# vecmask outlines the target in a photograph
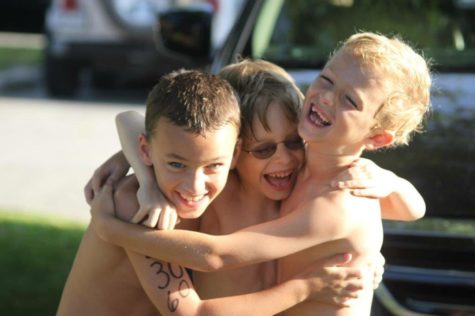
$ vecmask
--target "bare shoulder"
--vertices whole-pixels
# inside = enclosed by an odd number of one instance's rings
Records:
[[[302,202],[298,207],[297,211],[305,216],[312,228],[318,233],[325,232],[330,235],[337,237],[343,237],[347,235],[357,227],[364,219],[372,213],[379,215],[379,204],[378,200],[354,196],[347,190],[330,190],[313,198]]]

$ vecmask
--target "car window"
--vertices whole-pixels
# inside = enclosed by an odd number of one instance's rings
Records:
[[[475,57],[475,1],[419,0],[382,1],[374,0],[294,0],[290,1],[278,0],[270,0],[265,3],[257,22],[252,40],[252,56],[259,58],[264,58],[281,64],[295,67],[322,66],[330,53],[339,43],[357,30],[379,32],[386,34],[404,34],[404,38],[417,48],[423,50],[426,56],[431,57],[437,69],[465,69],[473,64]]]

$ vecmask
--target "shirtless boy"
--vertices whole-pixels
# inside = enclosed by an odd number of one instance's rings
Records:
[[[299,175],[292,195],[282,205],[280,219],[244,229],[236,233],[222,236],[211,236],[188,231],[156,231],[140,239],[144,232],[141,227],[114,220],[106,203],[98,204],[92,215],[97,217],[100,236],[130,249],[199,270],[208,270],[235,267],[282,257],[279,261],[279,279],[283,280],[296,271],[300,270],[316,259],[336,253],[350,252],[354,258],[349,265],[360,265],[369,263],[381,247],[383,237],[380,206],[377,200],[358,197],[345,190],[336,190],[331,186],[337,174],[346,168],[366,150],[373,150],[384,147],[407,143],[410,134],[418,129],[429,105],[430,76],[426,61],[401,41],[370,33],[352,35],[332,57],[307,92],[303,111],[299,126],[299,133],[307,144],[307,162]],[[308,300],[287,312],[294,315],[369,315],[372,292],[366,289],[366,294],[350,307],[338,307],[320,303],[315,300]]]
[[[199,217],[209,204],[221,191],[226,181],[229,169],[236,159],[238,151],[236,144],[240,125],[238,104],[231,87],[222,79],[195,71],[173,73],[163,78],[150,94],[147,104],[146,136],[141,138],[140,144],[146,153],[144,158],[147,163],[153,164],[157,183],[164,194],[176,207],[178,215],[184,219]],[[124,250],[99,240],[91,224],[85,233],[64,290],[58,310],[58,315],[155,315],[158,309],[163,314],[186,315],[198,315],[225,314],[229,309],[242,314],[272,314],[289,307],[325,287],[318,277],[305,279],[297,278],[263,292],[236,298],[201,301],[193,289],[188,275],[181,267],[165,263],[128,251],[126,257]],[[320,268],[319,273],[345,290],[347,286],[359,286],[358,279],[353,283],[343,279],[354,276],[359,277],[359,270],[355,269],[336,273]],[[152,282],[153,286],[145,287],[145,291],[157,291],[161,294],[153,303],[148,299],[136,277]],[[183,220],[180,228],[186,229],[194,225],[191,221]],[[103,189],[111,194],[111,184],[106,184]],[[137,275],[133,274],[131,262]],[[92,203],[101,203],[100,198]]]

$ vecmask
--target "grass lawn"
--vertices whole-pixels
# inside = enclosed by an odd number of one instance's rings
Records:
[[[1,282],[0,291],[0,315],[54,315],[63,287],[85,227],[81,224],[52,218],[0,210],[0,278]]]
[[[10,67],[13,65],[30,65],[41,64],[43,56],[43,50],[34,48],[19,48],[1,47],[0,45],[0,70],[2,70]]]

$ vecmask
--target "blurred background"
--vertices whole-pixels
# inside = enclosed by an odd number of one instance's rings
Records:
[[[1,0],[0,5],[0,175],[0,296],[0,315],[51,315],[55,313],[61,292],[83,232],[89,220],[89,209],[83,194],[83,188],[97,167],[120,148],[113,120],[116,114],[126,110],[134,110],[144,113],[146,95],[162,74],[179,67],[201,67],[215,72],[238,55],[272,61],[287,69],[304,91],[337,43],[358,29],[388,34],[400,33],[434,62],[433,109],[425,133],[417,136],[409,147],[370,155],[374,160],[414,183],[426,199],[428,207],[425,219],[413,223],[385,222],[385,242],[382,251],[386,258],[385,286],[378,293],[378,302],[382,302],[378,315],[475,315],[475,163],[475,26],[475,0],[155,0]],[[159,42],[154,34],[158,25],[170,28]]]

